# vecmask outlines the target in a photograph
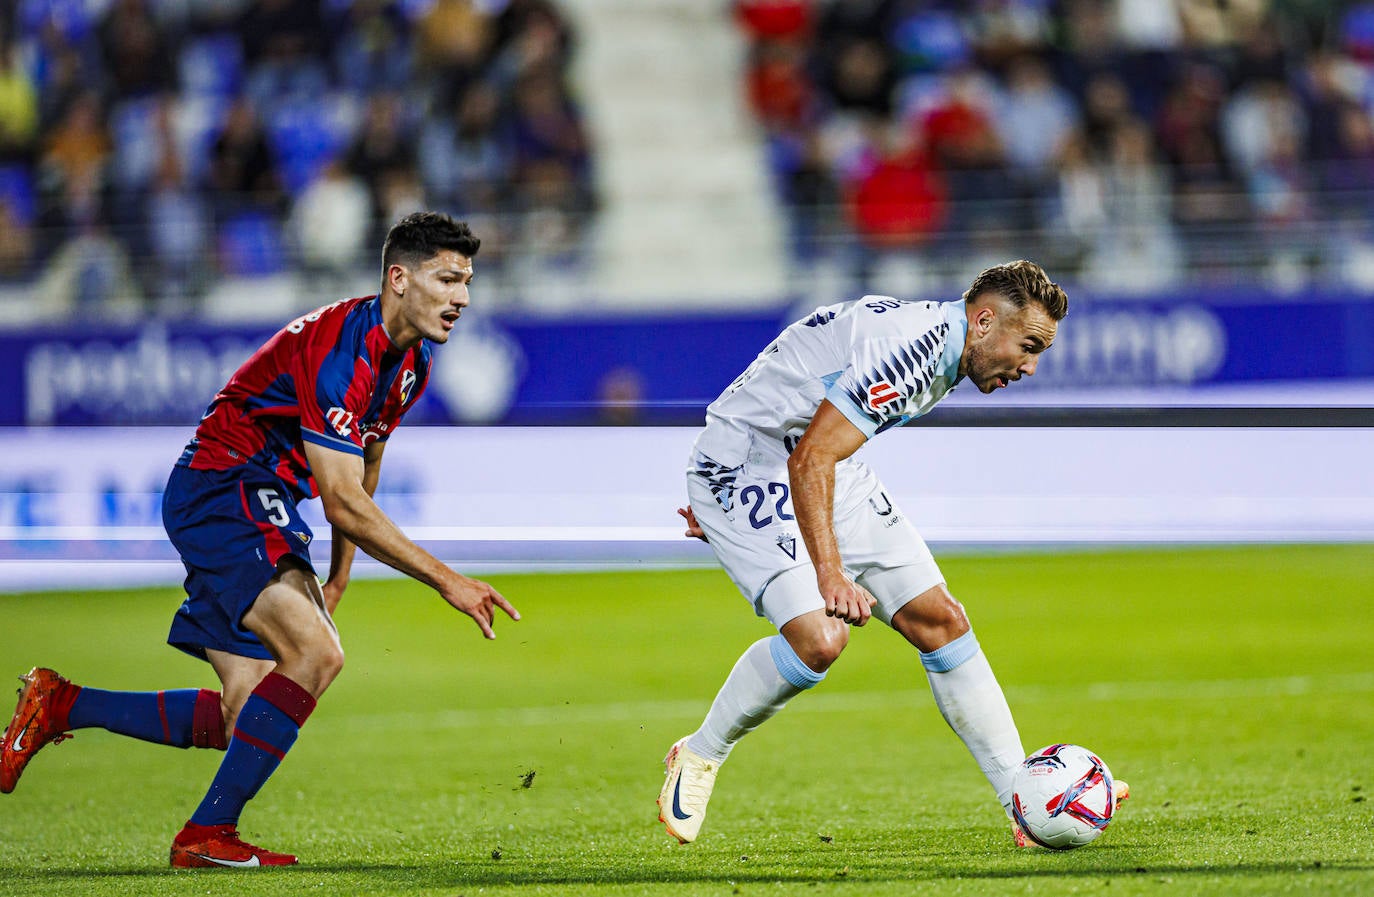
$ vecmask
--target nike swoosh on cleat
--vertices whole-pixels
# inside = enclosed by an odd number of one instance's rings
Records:
[[[16,735],[11,744],[11,749],[17,752],[24,750],[23,740],[31,721],[26,722]]]
[[[691,814],[684,814],[681,809],[680,804],[679,797],[681,781],[681,773],[675,784],[671,811],[674,817],[679,820],[687,820],[691,818]]]
[[[261,865],[259,857],[255,855],[244,861],[236,861],[214,857],[203,854],[188,851],[187,855],[223,866],[230,867],[246,868],[257,867]]]

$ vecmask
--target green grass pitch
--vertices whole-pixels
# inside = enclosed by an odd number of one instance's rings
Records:
[[[654,805],[667,746],[696,725],[741,649],[769,633],[718,570],[492,576],[526,616],[518,625],[502,620],[494,643],[425,589],[403,580],[354,584],[337,615],[350,661],[281,769],[249,807],[240,828],[247,839],[300,854],[302,865],[287,870],[175,872],[166,867],[169,840],[197,803],[221,755],[148,745],[92,730],[42,752],[12,795],[0,796],[0,895],[367,894],[422,895],[1159,894],[1374,894],[1374,546],[1354,545],[1167,549],[948,556],[941,562],[1007,692],[1028,751],[1058,740],[1087,744],[1133,785],[1134,797],[1097,844],[1069,853],[1015,849],[989,788],[933,706],[915,653],[878,623],[857,632],[827,681],[744,741],[722,772],[702,839],[681,848],[661,830]],[[0,596],[0,671],[7,677],[43,663],[87,684],[131,690],[213,685],[210,669],[161,644],[179,594],[159,591]]]

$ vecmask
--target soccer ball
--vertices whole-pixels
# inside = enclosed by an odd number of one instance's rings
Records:
[[[1113,779],[1107,765],[1092,752],[1078,745],[1054,744],[1033,753],[1022,763],[1013,776],[1012,808],[1015,821],[1033,842],[1049,849],[1068,850],[1084,846],[1099,837],[1111,821],[1116,804]]]

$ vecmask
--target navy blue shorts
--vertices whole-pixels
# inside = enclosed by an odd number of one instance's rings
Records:
[[[313,571],[308,549],[314,535],[302,518],[283,482],[270,474],[245,466],[227,471],[204,471],[180,466],[174,467],[163,496],[163,524],[187,571],[184,588],[188,596],[175,615],[168,638],[170,645],[205,660],[207,648],[252,658],[273,659],[262,642],[242,625],[242,619],[277,571],[277,565],[287,554],[296,557]]]

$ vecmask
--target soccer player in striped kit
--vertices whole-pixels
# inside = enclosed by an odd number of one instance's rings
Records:
[[[186,689],[151,692],[105,691],[73,684],[50,669],[36,668],[22,678],[18,708],[0,740],[0,792],[11,792],[34,753],[75,729],[98,728],[156,743],[227,751],[206,795],[171,845],[170,862],[178,867],[294,865],[296,857],[246,844],[236,832],[240,813],[285,757],[319,699],[343,667],[344,657],[332,615],[348,583],[356,547],[431,587],[493,639],[494,607],[519,620],[518,612],[491,585],[455,572],[409,539],[373,500],[386,441],[426,387],[433,343],[444,343],[467,305],[479,239],[465,225],[439,213],[410,214],[391,229],[384,245],[381,293],[332,303],[292,322],[265,343],[215,396],[169,479],[163,498],[164,525],[187,570],[185,601],[174,616],[167,642],[212,664],[223,690]],[[330,576],[320,584],[308,550],[314,535],[300,516],[296,503],[319,495],[333,531]]]
[[[707,409],[707,425],[696,441],[688,471],[688,534],[706,539],[735,585],[780,632],[749,647],[730,672],[699,729],[675,743],[665,759],[667,775],[658,799],[661,822],[684,845],[698,836],[719,768],[739,740],[782,708],[793,697],[821,682],[848,642],[850,628],[878,616],[917,649],[937,705],[972,754],[1010,817],[1012,773],[1026,756],[1007,703],[959,602],[950,593],[926,543],[867,466],[851,457],[870,437],[923,416],[965,378],[985,394],[1034,373],[1067,311],[1067,296],[1038,265],[1024,260],[992,267],[979,274],[960,301],[943,303],[874,296],[822,308],[788,327]],[[1026,846],[1028,838],[1012,823],[1016,844]]]

